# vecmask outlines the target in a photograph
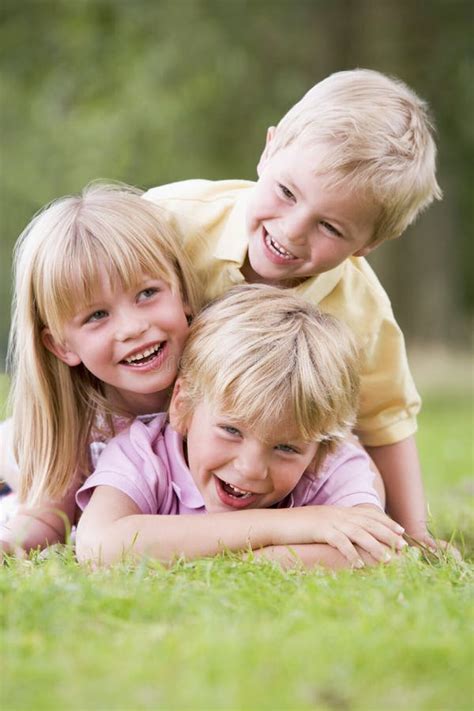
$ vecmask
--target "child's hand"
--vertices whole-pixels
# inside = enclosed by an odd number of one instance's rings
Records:
[[[367,506],[359,506],[351,508],[332,506],[310,506],[278,511],[284,516],[274,530],[273,545],[285,545],[311,543],[326,543],[337,549],[354,567],[364,567],[364,561],[356,549],[356,545],[377,561],[384,562],[391,560],[393,551],[399,551],[408,544],[402,538],[403,528],[378,509]]]
[[[426,557],[442,558],[447,556],[453,556],[457,561],[462,560],[462,556],[459,550],[451,543],[440,539],[436,539],[432,537],[426,528],[416,532],[416,535],[412,535],[408,533],[404,533],[404,538],[410,546],[418,547]]]

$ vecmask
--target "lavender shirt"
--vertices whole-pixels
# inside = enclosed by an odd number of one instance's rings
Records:
[[[132,499],[143,514],[200,514],[206,512],[203,499],[192,477],[183,455],[182,438],[166,422],[166,414],[160,414],[147,424],[136,420],[129,428],[110,441],[100,456],[96,470],[86,481],[76,494],[76,500],[81,509],[85,508],[96,486],[105,485],[116,488]],[[306,471],[294,489],[278,506],[286,508],[313,505],[336,505],[350,507],[360,504],[372,504],[382,508],[373,484],[374,476],[370,468],[368,456],[363,450],[349,443],[340,446],[335,453],[326,457],[318,474]]]

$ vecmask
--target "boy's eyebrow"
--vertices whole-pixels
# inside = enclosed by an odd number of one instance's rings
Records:
[[[288,187],[293,192],[299,192],[301,195],[301,191],[298,186],[290,176],[290,175],[283,170],[281,176],[281,181],[278,181],[284,183],[286,187]]]

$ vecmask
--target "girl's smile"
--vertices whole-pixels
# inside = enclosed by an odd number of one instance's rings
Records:
[[[64,346],[56,345],[56,355],[72,367],[82,364],[101,381],[115,389],[122,404],[133,412],[137,410],[142,414],[144,407],[151,412],[163,409],[166,403],[167,390],[175,380],[179,361],[188,331],[187,313],[180,296],[172,291],[169,285],[160,279],[153,279],[144,274],[133,288],[126,289],[119,283],[113,283],[105,276],[94,298],[94,302],[81,308],[64,326]]]

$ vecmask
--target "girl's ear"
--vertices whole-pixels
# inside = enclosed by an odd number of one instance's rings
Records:
[[[82,362],[80,357],[75,353],[71,351],[67,348],[67,344],[63,345],[55,340],[48,328],[43,328],[41,335],[42,341],[45,348],[55,355],[60,360],[71,367],[79,365]]]
[[[169,421],[172,428],[177,432],[184,437],[187,433],[186,416],[185,418],[186,406],[186,394],[182,386],[182,382],[180,378],[178,378],[175,383],[169,408]]]
[[[261,172],[265,165],[268,158],[269,151],[270,145],[275,133],[275,127],[271,125],[267,130],[265,147],[262,153],[257,166],[257,173],[260,178]]]

